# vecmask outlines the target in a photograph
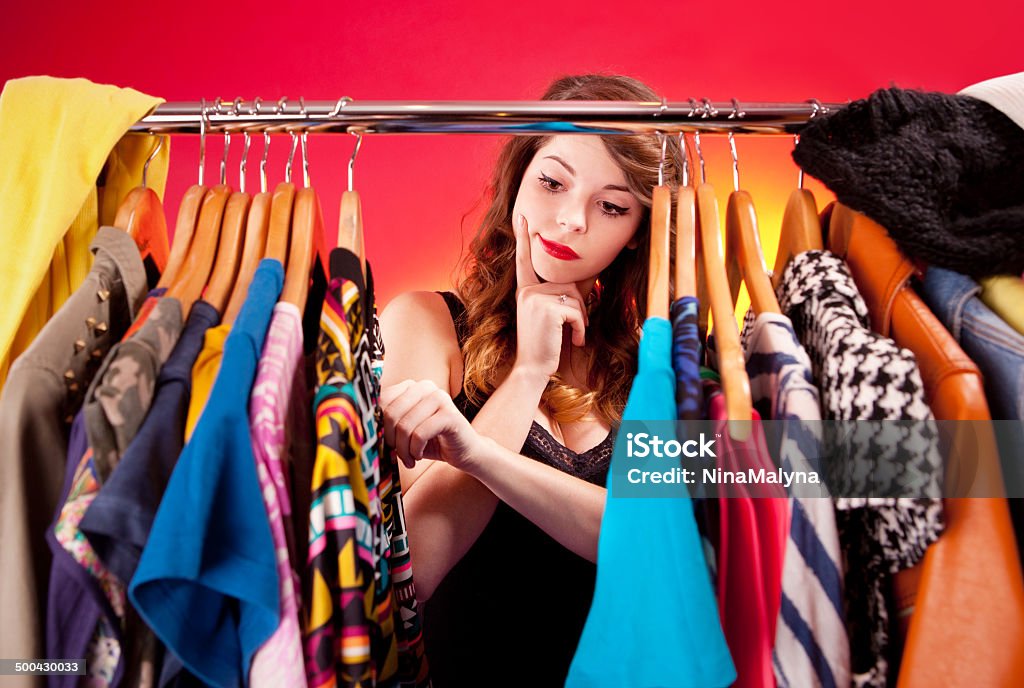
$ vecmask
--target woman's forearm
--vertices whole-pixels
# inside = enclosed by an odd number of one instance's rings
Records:
[[[539,527],[563,546],[589,561],[596,562],[598,536],[604,509],[606,489],[582,480],[493,443],[489,452],[473,463],[470,474],[496,496]]]
[[[474,477],[441,461],[433,461],[409,487],[403,489],[403,504],[407,519],[413,562],[417,583],[417,596],[422,600],[427,599],[448,572],[466,553],[481,534],[494,513],[498,498]],[[526,439],[547,380],[514,370],[498,387],[481,408],[472,424],[476,431],[511,451],[518,452]]]

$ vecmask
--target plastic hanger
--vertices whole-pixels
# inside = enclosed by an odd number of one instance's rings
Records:
[[[354,165],[362,142],[362,134],[354,132],[357,137],[357,142],[349,162],[348,173],[348,189],[342,193],[339,215],[338,247],[347,249],[359,258],[364,280],[366,275],[365,249],[363,224],[361,212],[361,203],[359,195],[354,189],[353,178]],[[347,101],[343,98],[339,103],[339,109]]]
[[[166,270],[169,258],[169,248],[166,217],[162,203],[158,195],[146,185],[147,174],[149,165],[159,152],[164,142],[164,136],[158,136],[156,145],[144,164],[141,185],[131,190],[122,201],[115,216],[114,225],[126,231],[134,240],[140,251],[142,258],[150,257],[161,272]]]
[[[245,180],[244,170],[240,170],[240,191],[232,193],[227,201],[222,219],[216,257],[203,298],[219,312],[223,313],[235,283],[242,252],[242,245],[251,196],[244,191]],[[224,155],[221,166],[221,184],[226,183],[226,165],[230,144],[230,135],[226,130],[225,137]],[[247,145],[242,157],[243,163],[248,150]]]
[[[696,243],[697,222],[696,209],[696,192],[689,184],[689,163],[684,135],[680,132],[680,145],[683,155],[683,185],[677,189],[676,212],[675,281],[675,297],[697,297],[697,276]]]
[[[753,201],[749,193],[739,189],[739,168],[734,134],[730,131],[728,137],[733,165],[733,181],[734,189],[728,200],[726,222],[726,264],[727,276],[732,302],[736,303],[741,281],[746,283],[751,305],[755,314],[781,312],[772,284],[766,270]],[[733,98],[734,116],[742,117],[738,102]]]
[[[719,365],[729,421],[729,433],[734,440],[745,441],[751,433],[752,404],[750,386],[741,345],[722,252],[718,206],[714,190],[710,184],[702,183],[697,189],[698,220],[702,251],[701,256],[714,323]]]
[[[295,305],[301,313],[304,309],[309,287],[315,238],[323,232],[323,222],[321,204],[315,191],[310,185],[308,166],[308,152],[306,142],[306,135],[304,131],[302,137],[303,161],[303,188],[298,191],[295,197],[292,219],[288,260],[280,301]]]
[[[253,197],[248,213],[241,259],[238,272],[222,321],[228,324],[233,323],[241,309],[247,295],[249,285],[261,259],[265,253],[270,220],[271,207],[273,195],[267,191],[266,166],[270,137],[268,133],[264,131],[264,151],[260,166],[261,191]],[[254,105],[257,111],[259,106],[257,101]],[[244,168],[241,175],[244,181]]]

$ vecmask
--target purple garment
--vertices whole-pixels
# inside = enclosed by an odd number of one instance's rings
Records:
[[[114,613],[108,600],[86,569],[79,565],[57,539],[54,528],[75,484],[76,471],[82,456],[89,450],[83,412],[79,411],[72,425],[70,434],[64,484],[54,519],[45,536],[54,558],[48,592],[46,642],[47,658],[81,658],[86,656],[90,641],[103,614],[113,618]],[[79,676],[51,676],[47,677],[50,688],[73,688],[78,684]]]

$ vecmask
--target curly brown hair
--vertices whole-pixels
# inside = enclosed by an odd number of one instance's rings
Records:
[[[557,374],[550,380],[540,402],[557,422],[573,422],[592,412],[610,425],[619,422],[628,395],[630,383],[636,372],[640,328],[645,318],[652,190],[657,183],[661,146],[655,135],[614,135],[601,137],[609,153],[624,172],[631,192],[640,200],[643,210],[636,236],[637,249],[624,249],[599,276],[589,303],[586,362],[588,393],[567,384]],[[512,212],[522,179],[534,156],[550,136],[511,137],[500,151],[489,189],[490,204],[467,254],[468,268],[457,289],[466,306],[466,322],[471,333],[463,347],[465,365],[464,388],[470,400],[479,405],[507,375],[516,357],[516,242],[512,226]],[[641,82],[627,76],[591,74],[559,78],[549,86],[542,100],[616,100],[661,102],[653,90]],[[665,184],[675,192],[681,176],[680,149],[675,139],[669,136],[664,171]]]

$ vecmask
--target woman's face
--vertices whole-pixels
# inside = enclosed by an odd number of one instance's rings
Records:
[[[512,213],[521,213],[527,221],[533,266],[537,275],[546,281],[559,283],[580,282],[596,278],[616,257],[624,247],[635,248],[634,236],[638,228],[643,209],[642,203],[628,190],[626,177],[597,136],[577,135],[559,135],[551,138],[536,153],[524,174]]]

